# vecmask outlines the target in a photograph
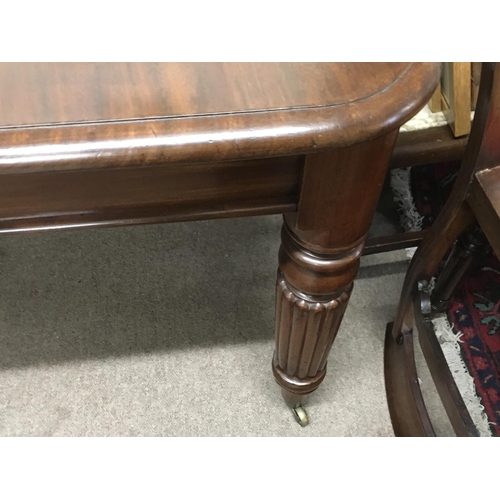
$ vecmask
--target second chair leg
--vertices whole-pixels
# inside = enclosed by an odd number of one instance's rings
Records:
[[[459,287],[474,269],[481,257],[485,255],[488,246],[486,237],[476,223],[463,233],[456,242],[439,276],[431,296],[433,309],[440,312],[445,310],[450,300],[452,300]]]

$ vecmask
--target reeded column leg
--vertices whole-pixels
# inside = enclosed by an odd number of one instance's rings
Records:
[[[280,248],[276,295],[275,348],[273,359],[273,372],[288,406],[294,408],[297,419],[302,426],[309,422],[302,406],[306,396],[318,388],[325,376],[328,356],[347,306],[366,236],[375,210],[396,135],[392,134],[366,143],[310,155],[306,159],[301,189],[298,213],[285,215]]]
[[[327,359],[345,311],[359,263],[359,256],[362,249],[361,244],[345,255],[323,255],[307,250],[303,243],[297,240],[285,221],[282,236],[282,246],[280,250],[276,295],[276,346],[273,363],[274,376],[282,388],[282,394],[287,404],[295,409],[301,406],[306,396],[317,388],[325,377]],[[301,424],[307,423],[303,412],[296,415]]]

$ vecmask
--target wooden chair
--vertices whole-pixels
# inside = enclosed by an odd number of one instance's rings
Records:
[[[425,236],[412,260],[406,276],[395,320],[387,326],[385,346],[385,379],[388,402],[394,430],[397,436],[436,436],[420,390],[415,362],[414,349],[414,337],[418,336],[422,351],[445,409],[455,432],[459,436],[477,436],[478,432],[469,414],[451,373],[437,339],[431,321],[433,312],[432,301],[437,310],[450,298],[473,259],[473,255],[483,248],[480,234],[484,234],[496,255],[500,258],[500,65],[496,63],[483,63],[480,88],[474,121],[462,164],[452,192],[445,206]],[[458,237],[461,243],[456,244],[439,278],[431,298],[429,291],[429,284],[443,258]]]

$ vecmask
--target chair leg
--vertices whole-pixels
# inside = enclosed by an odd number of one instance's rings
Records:
[[[397,436],[435,436],[421,393],[416,370],[413,347],[413,331],[414,321],[413,296],[418,290],[419,283],[429,282],[444,255],[451,245],[474,221],[474,217],[468,205],[463,202],[456,210],[444,212],[429,230],[414,256],[406,276],[394,323],[387,326],[384,352],[384,367],[387,398],[394,430]]]
[[[417,283],[421,281],[429,281],[435,273],[440,262],[452,244],[475,220],[474,216],[469,206],[464,201],[458,208],[451,213],[442,213],[427,233],[414,256],[406,275],[392,331],[393,338],[397,340],[406,331],[410,331],[413,325],[412,304],[412,294],[416,289]]]
[[[388,323],[386,330],[384,353],[384,374],[387,399],[393,428],[396,436],[401,437],[435,437],[435,432],[429,418],[420,389],[415,363],[413,337],[412,331],[408,331],[401,336],[399,342],[395,341],[392,336],[393,323]]]
[[[457,290],[474,269],[482,257],[486,252],[488,245],[486,237],[477,224],[467,229],[459,238],[455,244],[439,276],[431,296],[432,306],[435,311],[443,312],[449,303],[455,295]]]

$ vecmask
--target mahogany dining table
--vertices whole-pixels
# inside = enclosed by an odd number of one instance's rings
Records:
[[[434,63],[0,63],[0,233],[8,233],[126,225],[276,214],[283,214],[276,291],[275,349],[271,367],[286,402],[302,426],[309,422],[303,406],[305,397],[318,388],[325,376],[328,356],[346,308],[399,127],[427,104],[440,78],[440,64]]]

